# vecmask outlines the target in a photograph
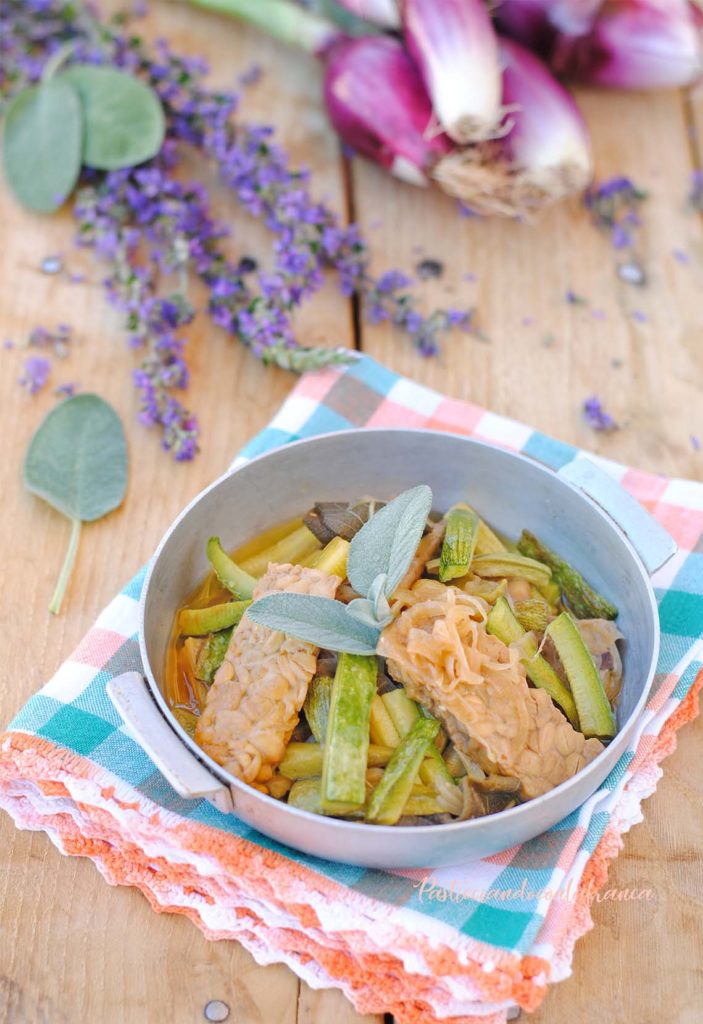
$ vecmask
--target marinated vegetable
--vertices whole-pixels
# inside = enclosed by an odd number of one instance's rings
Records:
[[[542,562],[550,568],[554,580],[560,587],[569,606],[578,618],[593,618],[616,619],[618,612],[617,608],[590,586],[580,573],[543,544],[529,531],[524,530],[518,542],[519,551],[527,557]]]
[[[459,504],[454,506],[447,515],[446,529],[441,551],[439,571],[439,578],[442,583],[464,576],[468,573],[474,553],[478,537],[479,520],[475,512],[467,506]]]
[[[431,490],[421,484],[386,502],[366,497],[349,501],[323,502],[252,539],[230,555],[215,536],[205,545],[212,571],[176,615],[167,660],[167,696],[175,717],[209,755],[239,779],[301,811],[379,826],[435,825],[495,813],[548,792],[586,766],[616,733],[614,709],[623,675],[616,607],[592,589],[583,576],[526,530],[516,543],[484,520],[468,501],[433,511]]]

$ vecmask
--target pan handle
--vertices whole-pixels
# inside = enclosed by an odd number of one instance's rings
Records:
[[[143,676],[134,670],[113,678],[106,687],[109,698],[134,739],[150,758],[175,791],[185,799],[206,798],[223,812],[233,811],[233,800],[229,788],[217,780],[206,767],[191,754],[165,720],[150,694]]]
[[[558,470],[558,476],[575,485],[604,510],[628,538],[637,552],[650,576],[663,566],[677,551],[676,543],[666,530],[648,513],[644,507],[615,480],[596,464],[587,458],[579,457]]]

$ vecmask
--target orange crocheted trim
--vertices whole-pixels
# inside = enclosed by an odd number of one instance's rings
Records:
[[[58,832],[66,854],[88,856],[99,862],[110,883],[138,886],[156,911],[186,914],[210,939],[238,938],[254,947],[265,930],[266,944],[304,963],[312,958],[347,992],[360,1013],[382,1013],[391,1010],[401,1024],[434,1024],[435,1018],[427,999],[433,987],[433,979],[405,972],[401,957],[379,950],[365,932],[349,930],[325,942],[294,929],[271,928],[250,909],[238,908],[236,914],[244,926],[242,932],[213,933],[204,925],[195,908],[169,905],[158,898],[159,882],[166,881],[210,904],[229,894],[216,878],[201,878],[191,866],[146,856],[137,843],[124,838],[119,824],[106,809],[82,803],[78,806],[85,818],[83,833],[69,814],[44,815],[40,825]],[[367,907],[375,902],[275,852],[208,826],[186,821],[162,810],[145,820],[167,832],[181,847],[214,857],[238,885],[245,880],[258,894],[284,905],[304,928],[321,931],[318,916],[308,904],[298,902],[301,883],[332,899]],[[399,930],[392,948],[421,949],[435,977],[447,974],[469,977],[485,1000],[492,1002],[512,1001],[528,1011],[536,1009],[546,995],[550,964],[534,956],[520,957],[462,937],[463,957],[447,945],[433,946],[423,934],[406,935]],[[28,778],[47,796],[69,796],[69,791],[60,780],[46,777],[55,773],[81,778],[99,779],[103,770],[90,761],[31,735],[12,732],[0,738],[0,779]],[[593,924],[589,909],[594,893],[606,882],[609,865],[623,844],[616,824],[607,828],[583,874],[568,927],[560,942],[560,951],[568,950]],[[656,765],[676,748],[676,730],[698,714],[698,696],[703,683],[702,671],[681,705],[668,719],[647,757],[646,766]],[[499,1024],[502,1014],[485,1017],[448,1018],[446,1024]],[[113,786],[101,786],[102,798],[123,808],[139,809],[140,803],[119,801]],[[493,970],[483,969],[490,960]]]

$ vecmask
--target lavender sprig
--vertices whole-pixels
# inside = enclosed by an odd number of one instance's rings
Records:
[[[87,172],[75,206],[80,242],[92,246],[107,263],[106,292],[125,317],[130,346],[145,350],[135,375],[142,422],[163,427],[163,446],[179,459],[189,459],[197,449],[197,420],[172,393],[186,388],[188,381],[183,330],[196,315],[185,290],[188,273],[196,273],[208,288],[208,312],[214,321],[249,347],[265,363],[299,371],[355,359],[354,352],[325,348],[307,349],[297,344],[290,315],[323,284],[325,270],[335,269],[343,295],[361,295],[371,322],[389,321],[406,333],[424,356],[436,353],[441,335],[453,326],[472,328],[471,312],[439,309],[425,317],[416,310],[409,279],[396,270],[375,277],[369,272],[370,255],[356,225],[343,226],[334,211],[311,198],[309,172],[291,168],[284,150],[273,141],[271,127],[233,122],[237,95],[213,90],[203,84],[208,69],[201,59],[175,55],[163,41],[152,52],[124,26],[124,18],[102,24],[90,11],[67,0],[8,0],[0,17],[0,91],[5,99],[24,85],[38,79],[47,60],[70,40],[75,61],[107,63],[144,76],[158,93],[166,111],[169,136],[157,159],[139,168],[101,175]],[[246,282],[243,264],[230,262],[219,245],[227,232],[212,218],[207,193],[201,184],[184,185],[174,177],[182,144],[197,147],[217,165],[222,180],[249,213],[262,220],[275,236],[273,269]],[[164,279],[177,275],[177,287],[164,296]]]
[[[642,223],[639,211],[640,206],[647,197],[647,193],[634,184],[631,179],[623,176],[615,176],[599,184],[595,184],[587,190],[584,196],[584,204],[590,212],[593,224],[600,230],[609,235],[612,246],[616,251],[626,253],[627,258],[618,265],[618,276],[626,283],[643,286],[646,282],[646,275],[641,262],[637,255],[638,230]]]

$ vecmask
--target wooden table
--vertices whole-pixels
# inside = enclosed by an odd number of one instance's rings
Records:
[[[309,343],[354,344],[413,379],[530,423],[545,432],[647,470],[702,478],[703,452],[695,450],[689,435],[703,434],[703,234],[699,217],[685,210],[690,176],[700,157],[695,128],[703,116],[703,96],[581,94],[580,100],[592,129],[599,177],[627,173],[651,194],[643,209],[641,252],[651,284],[638,290],[616,278],[616,256],[576,202],[562,205],[530,224],[465,220],[442,195],[407,188],[361,160],[345,165],[321,106],[318,66],[229,21],[157,2],[144,31],[166,35],[183,51],[208,56],[216,79],[227,84],[255,59],[266,67],[265,79],[245,96],[243,115],[272,122],[295,159],[312,167],[316,192],[356,217],[373,247],[377,268],[397,266],[411,272],[422,255],[443,260],[445,275],[422,286],[428,303],[475,304],[489,343],[456,334],[437,359],[423,360],[388,327],[355,327],[350,306],[330,284],[298,317],[299,338]],[[29,436],[55,400],[48,392],[30,400],[17,386],[22,353],[1,351],[3,600],[0,612],[5,640],[0,696],[0,720],[4,723],[58,666],[120,584],[146,560],[170,520],[270,418],[295,381],[285,373],[263,369],[250,354],[203,320],[192,333],[190,401],[203,422],[202,452],[192,464],[176,465],[160,451],[158,437],[136,425],[129,355],[118,318],[102,299],[99,271],[72,249],[70,215],[41,219],[20,211],[1,188],[0,213],[3,235],[0,299],[2,335],[21,340],[34,325],[71,322],[80,341],[54,381],[75,380],[113,402],[127,426],[130,450],[130,488],[123,509],[84,531],[76,571],[60,618],[46,613],[51,591],[68,540],[69,524],[22,488],[20,465]],[[209,999],[225,999],[237,1024],[382,1024],[381,1018],[360,1018],[337,992],[313,993],[283,966],[260,968],[236,943],[208,943],[187,920],[155,915],[134,889],[109,889],[89,861],[61,858],[43,834],[18,833],[5,815],[0,820],[0,1020],[13,1024],[198,1022]],[[654,889],[654,902],[596,905],[594,930],[578,944],[573,978],[555,988],[534,1020],[540,1024],[600,1020],[615,1024],[692,1024],[700,1019],[703,928],[703,827],[699,768],[703,721],[685,728],[656,793],[645,805],[646,820],[631,833],[610,873],[613,885]],[[234,250],[264,259],[270,240],[220,192],[217,209],[234,228]],[[36,271],[42,256],[63,250],[72,269],[88,268],[95,283],[75,287]],[[623,428],[609,435],[592,433],[581,417],[582,400],[596,391]],[[568,289],[588,299],[587,306],[566,303]],[[688,264],[674,258],[674,248],[688,253]],[[213,182],[209,167],[198,173]]]

